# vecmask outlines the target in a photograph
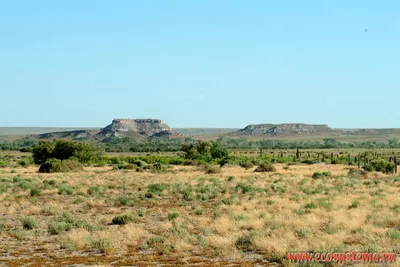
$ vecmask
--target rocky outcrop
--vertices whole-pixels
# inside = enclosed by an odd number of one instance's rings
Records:
[[[291,123],[286,124],[252,124],[242,129],[235,132],[231,133],[231,135],[236,136],[246,135],[253,136],[266,136],[270,137],[279,136],[286,136],[307,135],[334,134],[339,133],[339,131],[331,128],[327,125],[315,125],[311,124]]]
[[[40,139],[62,138],[81,139],[85,139],[97,141],[101,141],[106,140],[111,137],[121,137],[150,138],[177,138],[185,136],[173,131],[166,123],[159,119],[114,119],[111,124],[99,130],[87,130],[71,131],[48,133],[39,135]]]
[[[70,131],[54,132],[41,134],[39,135],[39,139],[44,139],[63,138],[69,138],[77,140],[82,139],[91,139],[99,133],[99,131],[97,130],[77,130],[75,131]]]
[[[114,119],[111,124],[107,126],[100,131],[99,135],[106,136],[123,136],[127,133],[135,133],[141,136],[146,137],[150,137],[156,134],[163,133],[172,133],[172,131],[168,125],[159,119]]]

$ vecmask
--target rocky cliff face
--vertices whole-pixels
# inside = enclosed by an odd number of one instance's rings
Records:
[[[87,139],[97,141],[102,141],[110,137],[123,137],[148,138],[160,137],[175,138],[183,137],[183,135],[173,131],[171,129],[166,123],[159,119],[114,119],[112,123],[101,129],[88,131],[84,130],[47,133],[39,135],[39,139],[63,138],[80,139]]]
[[[340,132],[331,128],[327,125],[317,125],[294,123],[288,124],[253,124],[231,134],[238,136],[242,135],[259,136],[269,136],[267,137],[282,136],[310,135],[323,134],[334,134]]]
[[[128,133],[136,134],[140,135],[144,137],[150,137],[156,134],[163,133],[167,134],[172,132],[169,126],[161,120],[157,119],[114,119],[111,124],[102,129],[99,135],[106,136],[122,136]]]

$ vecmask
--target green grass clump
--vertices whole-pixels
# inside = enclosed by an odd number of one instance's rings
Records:
[[[360,204],[361,203],[357,200],[354,201],[350,204],[348,208],[350,209],[357,208]]]
[[[194,211],[194,214],[197,215],[202,215],[204,211],[202,211],[204,210],[200,208],[196,208]]]
[[[68,223],[63,221],[59,222],[55,221],[52,221],[48,223],[48,230],[49,234],[53,235],[57,235],[63,232],[71,230],[73,228],[73,224],[72,223]]]
[[[247,235],[246,236],[242,236],[237,239],[235,243],[236,248],[242,251],[248,251],[252,250],[254,246],[252,240],[251,236]]]
[[[96,240],[93,244],[94,247],[96,248],[102,253],[106,255],[112,255],[115,250],[115,249],[111,240],[102,238],[104,239],[102,239]]]
[[[63,184],[59,186],[58,194],[61,195],[71,195],[73,194],[73,190],[71,186],[67,184]]]
[[[30,230],[36,228],[38,225],[38,223],[35,217],[31,216],[26,216],[22,218],[22,224],[24,229]]]
[[[64,213],[48,223],[48,232],[53,235],[59,234],[63,232],[68,231],[74,228],[79,228],[84,229],[88,231],[96,231],[101,230],[105,227],[98,225],[92,224],[69,213]]]
[[[168,214],[168,220],[172,221],[173,220],[177,218],[178,216],[179,218],[179,213],[175,211]]]
[[[148,185],[148,189],[146,193],[145,194],[145,198],[151,198],[156,195],[161,196],[162,192],[163,191],[167,189],[168,189],[169,185],[167,184],[162,183],[158,184],[152,184]]]
[[[388,237],[390,237],[392,239],[400,239],[400,230],[396,229],[389,229],[387,232]]]
[[[331,173],[329,172],[314,172],[312,176],[313,179],[320,179],[326,177],[330,177],[331,175]]]
[[[123,225],[125,224],[138,222],[138,218],[135,216],[131,214],[122,214],[124,215],[119,215],[115,216],[112,220],[112,223],[115,225]]]
[[[100,185],[95,185],[97,186],[93,186],[89,188],[88,189],[87,191],[90,196],[99,196],[103,194],[104,192],[104,187]]]
[[[31,188],[30,195],[31,197],[40,196],[41,193],[39,189],[35,188],[33,188],[32,190]]]

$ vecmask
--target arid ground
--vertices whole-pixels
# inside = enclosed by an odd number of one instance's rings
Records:
[[[201,168],[190,166],[177,166],[162,172],[137,172],[133,170],[116,171],[109,167],[86,167],[85,171],[77,173],[39,174],[37,166],[0,169],[0,199],[1,223],[0,266],[235,266],[293,266],[285,257],[286,251],[336,251],[399,252],[400,238],[400,178],[379,173],[349,173],[348,166],[319,164],[309,165],[294,165],[276,164],[276,172],[255,173],[254,168],[246,170],[239,167],[223,167],[221,173],[207,174]]]

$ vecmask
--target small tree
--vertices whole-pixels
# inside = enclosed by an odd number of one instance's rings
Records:
[[[77,160],[82,163],[86,163],[90,161],[95,161],[100,159],[103,155],[103,151],[98,147],[94,144],[86,142],[75,141],[69,140],[61,140],[44,141],[40,141],[38,145],[34,147],[32,152],[34,161],[37,164],[41,164],[47,161],[48,159],[53,158],[61,160],[64,160],[72,158]]]
[[[220,145],[216,142],[211,142],[198,140],[195,144],[184,144],[181,149],[182,152],[184,152],[184,156],[186,159],[195,160],[202,160],[208,162],[212,161],[214,159],[221,159],[226,158],[229,154],[227,150],[220,147]]]

